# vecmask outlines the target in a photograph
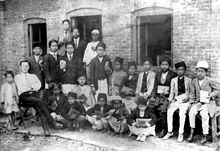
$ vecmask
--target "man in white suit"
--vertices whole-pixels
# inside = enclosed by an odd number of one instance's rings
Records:
[[[173,136],[173,115],[176,110],[179,109],[179,129],[178,142],[182,142],[183,141],[184,125],[185,125],[186,113],[188,109],[189,105],[189,96],[191,85],[191,79],[185,76],[186,66],[185,62],[183,61],[175,64],[175,68],[176,68],[178,76],[172,79],[171,81],[171,85],[170,94],[168,99],[170,103],[167,113],[168,132],[163,138],[164,140],[168,139]]]

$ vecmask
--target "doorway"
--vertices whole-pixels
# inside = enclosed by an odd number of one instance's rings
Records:
[[[101,15],[93,15],[91,16],[81,16],[73,17],[71,18],[72,26],[78,28],[80,32],[80,38],[81,38],[87,42],[90,42],[92,40],[91,37],[91,31],[94,29],[98,29],[100,33],[101,36],[102,34],[102,24]]]
[[[159,60],[162,56],[167,55],[165,56],[171,57],[171,38],[172,30],[171,32],[172,26],[172,17],[170,14],[160,15],[143,16],[139,16],[137,20],[138,20],[138,48],[138,61],[142,65],[146,56],[150,57],[153,61],[153,63],[154,67],[159,65]]]
[[[28,24],[28,32],[29,48],[29,56],[32,56],[32,45],[35,43],[41,43],[43,52],[42,51],[42,55],[48,54],[47,53],[47,36],[46,23],[38,23],[34,24]]]

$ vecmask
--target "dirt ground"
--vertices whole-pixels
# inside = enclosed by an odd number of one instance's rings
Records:
[[[139,142],[135,140],[135,137],[127,137],[129,136],[120,137],[112,136],[106,133],[94,132],[91,128],[87,128],[83,133],[77,131],[61,130],[51,130],[51,137],[44,137],[42,128],[39,123],[26,122],[27,129],[25,129],[21,126],[18,128],[20,129],[13,133],[4,133],[5,131],[4,129],[0,130],[0,151],[220,151],[220,149],[217,149],[210,141],[205,145],[200,145],[199,142],[201,138],[200,136],[194,136],[197,142],[189,143],[185,141],[181,143],[177,143],[177,136],[165,141],[156,137],[148,137],[145,142]],[[28,131],[33,135],[29,141],[25,141],[23,137],[24,133],[27,133]],[[1,126],[1,119],[0,121],[0,128]]]

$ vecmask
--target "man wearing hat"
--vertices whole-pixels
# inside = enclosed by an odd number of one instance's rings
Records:
[[[138,78],[138,74],[136,74],[137,67],[135,62],[133,61],[129,62],[128,63],[128,74],[127,76],[123,78],[121,85],[119,89],[120,95],[123,99],[123,101],[125,104],[126,109],[131,113],[136,107],[137,106],[135,102],[135,94]]]
[[[190,104],[189,119],[191,130],[190,137],[189,135],[188,141],[191,142],[193,141],[193,137],[195,126],[195,121],[196,115],[197,115],[199,111],[202,118],[202,121],[203,137],[201,141],[201,145],[208,141],[207,140],[207,136],[209,133],[209,116],[213,117],[215,110],[215,99],[218,94],[218,88],[216,84],[213,80],[206,76],[209,66],[207,62],[205,61],[199,61],[197,64],[196,68],[197,78],[193,79],[192,82],[192,88],[190,92],[189,101]]]
[[[91,60],[97,56],[96,47],[100,41],[99,42],[100,34],[99,30],[95,29],[91,32],[92,41],[88,43],[86,48],[85,51],[83,59],[83,61],[86,65],[86,71],[88,83],[90,83],[90,69],[89,67]]]
[[[122,82],[123,78],[127,76],[127,73],[126,72],[122,70],[122,66],[123,62],[124,59],[119,57],[116,57],[114,63],[114,70],[110,78],[111,82],[110,81],[111,87],[110,89],[111,95],[115,96],[113,95],[119,95],[119,88]]]
[[[33,53],[32,57],[28,58],[28,61],[30,65],[29,73],[31,74],[35,74],[39,79],[41,82],[41,89],[44,89],[45,85],[45,78],[43,72],[43,62],[42,51],[42,47],[40,43],[34,43],[33,46]]]
[[[145,60],[143,67],[144,67],[144,71],[139,74],[138,82],[137,84],[136,93],[137,97],[142,96],[146,98],[146,99],[149,98],[152,92],[154,87],[155,75],[156,75],[155,72],[151,71],[152,61],[152,59],[148,57]]]
[[[171,82],[170,94],[168,99],[170,103],[167,113],[168,132],[163,138],[164,140],[168,139],[173,136],[173,115],[176,110],[179,109],[179,129],[178,142],[182,142],[183,141],[184,125],[185,125],[186,113],[188,109],[189,103],[189,95],[191,87],[191,79],[186,76],[185,77],[186,65],[184,61],[182,61],[177,63],[176,62],[175,66],[177,73],[178,76],[172,79]]]

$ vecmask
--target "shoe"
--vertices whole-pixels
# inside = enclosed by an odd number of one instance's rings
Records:
[[[180,143],[183,142],[183,138],[184,140],[183,134],[179,134],[178,137],[177,141]]]
[[[191,133],[187,140],[188,142],[192,142],[193,140],[193,134]]]
[[[173,132],[168,132],[163,138],[163,140],[167,140],[171,137],[173,136]]]
[[[50,136],[51,135],[50,132],[49,127],[46,123],[43,127],[44,131],[44,135],[46,136]]]
[[[158,137],[161,138],[165,136],[165,130],[163,130],[159,133]]]
[[[118,136],[119,137],[123,137],[124,136],[122,132],[120,132]]]
[[[63,125],[57,122],[55,122],[54,125],[54,129],[60,130],[58,129],[63,129],[65,127]]]
[[[140,141],[141,137],[141,135],[139,134],[136,139],[138,141]]]
[[[141,135],[140,140],[142,142],[144,142],[146,138],[146,135]]]
[[[205,144],[207,141],[207,135],[203,135],[203,136],[200,142],[201,144]]]

